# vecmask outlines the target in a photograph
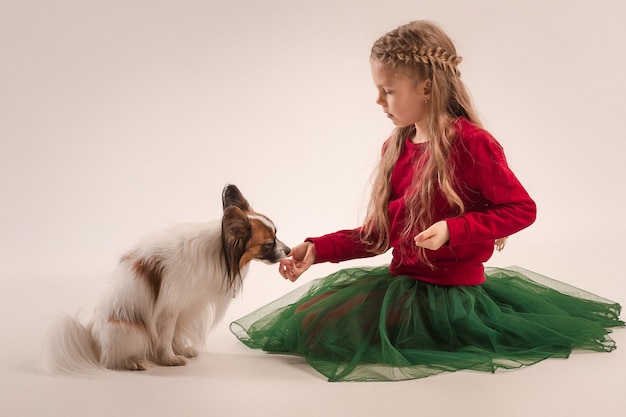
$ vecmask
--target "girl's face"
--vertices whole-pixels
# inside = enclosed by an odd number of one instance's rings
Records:
[[[430,80],[417,81],[399,72],[392,72],[384,68],[380,63],[373,61],[371,64],[371,69],[373,81],[378,91],[376,103],[382,107],[388,118],[398,127],[405,127],[413,124],[422,129],[425,127],[428,110],[425,101],[430,99]]]

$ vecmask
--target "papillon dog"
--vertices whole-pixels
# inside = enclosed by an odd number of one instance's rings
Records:
[[[274,264],[289,254],[290,248],[276,238],[276,229],[269,217],[253,211],[237,186],[229,185],[224,188],[222,196],[223,214],[221,221],[205,224],[181,224],[143,241],[122,256],[114,274],[111,287],[98,304],[92,321],[83,326],[75,317],[66,316],[51,330],[45,350],[45,368],[54,373],[90,373],[97,370],[144,370],[153,365],[170,366],[186,365],[188,358],[195,357],[209,330],[222,318],[231,299],[239,293],[250,262],[255,259]]]

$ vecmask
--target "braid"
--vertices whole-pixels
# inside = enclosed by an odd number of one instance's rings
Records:
[[[451,75],[461,76],[457,65],[462,61],[462,57],[452,54],[440,46],[434,47],[423,47],[416,49],[396,49],[389,51],[385,51],[383,55],[404,65],[422,64],[440,68]]]
[[[413,79],[417,82],[427,79],[431,81],[431,92],[428,104],[427,126],[429,139],[425,156],[420,162],[420,169],[416,169],[405,198],[406,222],[400,233],[402,239],[412,239],[415,234],[431,226],[435,221],[433,210],[436,198],[441,195],[448,201],[451,215],[460,215],[467,210],[460,195],[460,185],[456,183],[449,159],[450,151],[456,138],[454,122],[458,117],[466,117],[470,122],[480,125],[468,92],[460,77],[458,66],[462,59],[457,53],[452,40],[436,25],[427,21],[414,21],[389,32],[377,40],[372,46],[370,60],[379,64],[392,74],[399,74]],[[411,126],[395,128],[391,139],[387,144],[374,178],[373,189],[361,239],[378,251],[386,250],[389,244],[390,222],[387,209],[391,193],[390,178],[393,167],[401,152],[404,142],[410,134]],[[425,265],[432,266],[427,251],[420,247],[418,255]]]

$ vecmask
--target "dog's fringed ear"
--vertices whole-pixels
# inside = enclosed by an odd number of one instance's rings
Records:
[[[222,253],[227,275],[227,287],[230,289],[237,288],[237,283],[241,281],[240,268],[240,260],[245,252],[247,243],[250,238],[252,231],[251,225],[247,216],[238,206],[230,205],[225,208],[222,220]]]
[[[251,208],[248,202],[243,196],[241,192],[237,186],[231,184],[226,186],[223,190],[222,197],[223,209],[226,210],[229,206],[234,206],[245,212],[251,211]]]

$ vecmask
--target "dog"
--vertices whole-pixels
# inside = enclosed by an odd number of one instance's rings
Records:
[[[53,373],[86,374],[98,370],[144,370],[154,365],[167,366],[184,366],[190,358],[195,357],[208,332],[223,316],[231,300],[240,292],[251,260],[259,260],[269,264],[278,262],[290,253],[290,248],[277,238],[274,223],[265,215],[254,212],[236,185],[227,185],[222,192],[223,213],[221,222],[202,224],[181,224],[143,241],[121,257],[110,288],[97,305],[92,321],[85,326],[71,316],[65,316],[51,332],[46,350],[45,368]]]

